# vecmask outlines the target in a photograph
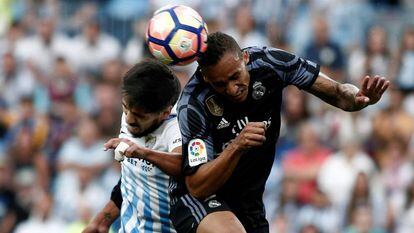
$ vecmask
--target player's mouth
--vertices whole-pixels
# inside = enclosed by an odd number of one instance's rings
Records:
[[[235,102],[241,102],[245,100],[246,95],[246,91],[243,89],[242,89],[239,94],[234,96],[230,96],[231,100]]]
[[[133,134],[137,134],[141,132],[141,128],[138,126],[132,126],[128,125],[127,128],[129,132]]]

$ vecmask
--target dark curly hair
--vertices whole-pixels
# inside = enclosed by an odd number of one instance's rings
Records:
[[[199,65],[202,67],[212,66],[217,64],[224,54],[228,52],[236,52],[240,57],[242,53],[240,47],[233,37],[221,32],[214,32],[216,33],[209,34],[207,40],[207,50],[202,54],[198,60]]]
[[[122,88],[122,92],[125,97],[127,107],[137,107],[141,108],[148,113],[156,113],[161,112],[170,106],[174,105],[178,98],[181,90],[180,84],[178,79],[172,71],[164,64],[154,59],[147,59],[147,60],[140,62],[135,65],[127,72],[123,78]]]

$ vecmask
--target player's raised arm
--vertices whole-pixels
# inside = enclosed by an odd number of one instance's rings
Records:
[[[385,92],[389,85],[389,81],[382,77],[378,76],[372,77],[366,75],[362,81],[362,86],[360,89],[352,84],[342,84],[333,80],[326,75],[320,72],[318,77],[308,91],[326,102],[332,105],[347,111],[357,111],[362,109],[379,101],[383,93]]]
[[[113,138],[108,140],[104,145],[105,150],[110,149],[116,149],[118,145],[122,142],[126,143],[129,147],[123,151],[122,150],[122,155],[130,158],[134,158],[143,159],[148,161],[152,163],[159,168],[169,176],[179,176],[181,173],[181,163],[182,159],[181,152],[181,146],[178,146],[173,149],[172,152],[165,152],[154,150],[140,146],[125,138]]]

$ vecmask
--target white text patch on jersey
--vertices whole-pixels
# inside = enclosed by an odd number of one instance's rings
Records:
[[[204,141],[200,139],[193,139],[189,142],[188,149],[188,157],[189,165],[192,167],[202,164],[207,162],[207,153],[206,146]]]

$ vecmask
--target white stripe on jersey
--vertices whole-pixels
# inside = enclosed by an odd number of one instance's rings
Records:
[[[123,199],[121,210],[121,228],[119,233],[124,232],[145,232],[176,233],[169,218],[169,203],[170,199],[168,194],[169,176],[164,173],[157,167],[147,161],[140,159],[125,158],[121,164],[122,169],[121,176],[121,191]],[[177,118],[173,117],[165,121],[158,129],[144,137],[134,138],[127,130],[125,118],[123,114],[120,138],[126,138],[140,146],[160,151],[170,152],[178,146],[181,146],[181,137],[178,125]]]

